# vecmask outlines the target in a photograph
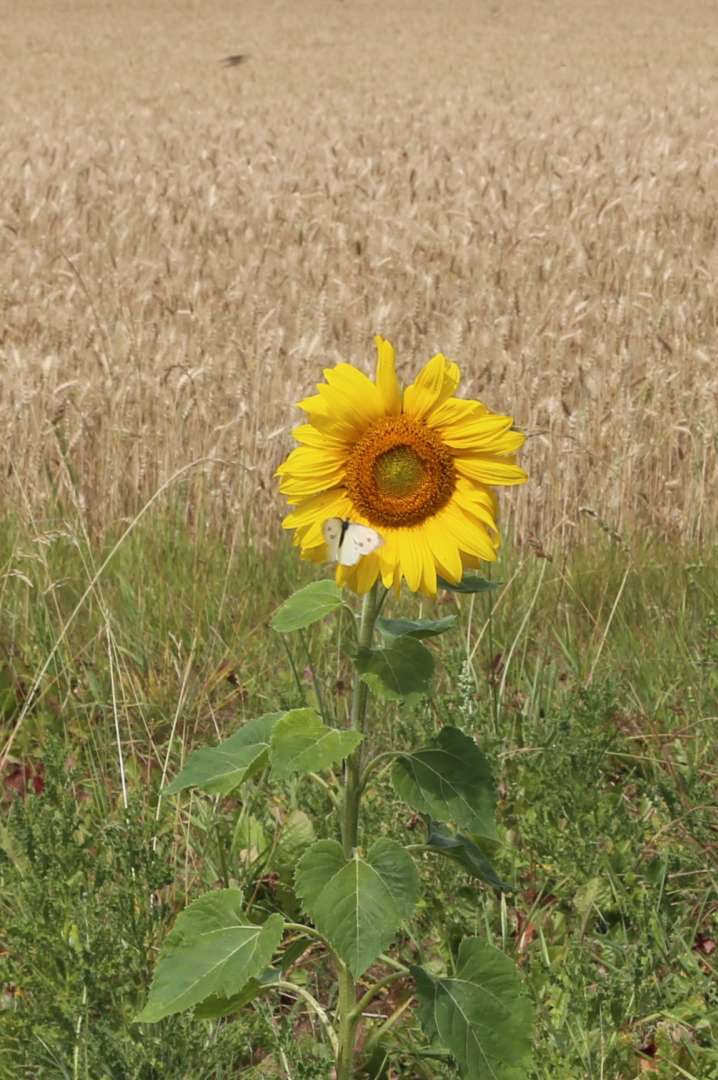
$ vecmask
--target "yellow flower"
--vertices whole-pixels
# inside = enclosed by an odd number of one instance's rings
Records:
[[[480,402],[453,397],[459,382],[459,367],[439,353],[427,363],[414,382],[402,392],[395,371],[394,350],[388,341],[375,337],[378,356],[375,382],[346,362],[324,371],[326,382],[318,385],[318,394],[299,403],[310,421],[296,428],[293,435],[300,444],[279,468],[280,489],[294,508],[282,524],[295,532],[294,541],[303,558],[322,563],[327,555],[322,526],[332,516],[369,526],[382,536],[383,545],[351,567],[336,565],[336,582],[364,594],[380,576],[385,586],[399,589],[403,577],[410,590],[435,595],[438,575],[455,584],[467,569],[495,559],[499,543],[497,522],[498,504],[490,486],[524,483],[527,475],[516,465],[512,454],[522,446],[526,436],[512,429],[513,417],[494,414]]]

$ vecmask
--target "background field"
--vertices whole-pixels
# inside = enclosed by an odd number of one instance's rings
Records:
[[[8,811],[0,840],[4,1005],[0,1021],[0,1077],[328,1077],[327,1060],[285,1001],[228,1026],[179,1021],[133,1029],[157,943],[186,899],[229,874],[218,849],[265,904],[260,836],[278,829],[274,807],[247,800],[245,832],[229,838],[222,807],[158,805],[159,787],[191,747],[300,692],[280,670],[267,616],[308,573],[287,550],[273,471],[290,446],[295,402],[339,359],[370,369],[375,332],[394,342],[404,376],[439,349],[461,364],[464,392],[513,415],[531,436],[521,457],[532,482],[501,497],[507,538],[497,610],[459,604],[463,643],[443,652],[443,697],[435,710],[385,718],[411,740],[448,716],[477,732],[502,784],[503,871],[521,886],[505,903],[427,867],[422,933],[430,941],[451,911],[452,933],[485,931],[521,963],[538,1008],[536,1080],[628,1080],[646,1070],[701,1080],[717,1078],[715,949],[718,429],[718,19],[712,2],[399,2],[13,3],[0,1],[0,488],[0,717],[12,743],[3,782]],[[451,1066],[410,1056],[421,1041],[410,1012],[394,1075],[452,1077]],[[376,797],[371,826],[403,836],[406,811]],[[316,636],[323,680],[342,710],[333,643]],[[113,544],[160,491],[101,574]],[[298,807],[325,812],[304,790],[288,792]],[[219,62],[237,52],[250,58],[233,68]],[[321,996],[323,972],[305,972]]]

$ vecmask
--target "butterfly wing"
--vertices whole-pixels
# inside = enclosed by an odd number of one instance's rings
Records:
[[[355,566],[362,557],[371,553],[383,544],[383,539],[376,531],[366,526],[350,522],[344,530],[344,534],[339,545],[336,561],[345,566]]]
[[[327,546],[327,560],[333,562],[338,562],[344,528],[344,524],[341,518],[328,518],[323,525],[323,534],[325,542]]]

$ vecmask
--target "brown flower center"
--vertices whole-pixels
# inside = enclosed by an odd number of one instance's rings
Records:
[[[455,470],[451,454],[436,434],[419,422],[403,415],[383,418],[371,426],[353,448],[346,465],[346,483],[348,494],[361,514],[375,526],[406,526],[420,523],[437,512],[451,499],[455,485]]]

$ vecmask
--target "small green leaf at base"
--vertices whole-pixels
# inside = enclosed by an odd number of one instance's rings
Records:
[[[419,620],[378,618],[377,623],[378,629],[385,638],[411,637],[415,639],[422,639],[435,637],[454,627],[457,621],[457,615],[450,615],[438,620]]]
[[[359,977],[391,942],[402,922],[412,914],[418,897],[419,882],[415,864],[407,852],[393,840],[383,838],[376,841],[363,857],[357,849],[352,859],[346,861],[340,844],[333,840],[319,840],[304,854],[297,867],[296,890],[318,930],[325,935],[342,960],[347,964],[355,977]]]
[[[273,778],[282,779],[296,772],[307,773],[320,771],[342,760],[351,754],[362,739],[362,734],[354,730],[339,730],[325,726],[317,713],[311,707],[292,710],[284,714],[274,727],[270,748],[270,757]]]
[[[197,787],[206,793],[226,795],[246,780],[257,774],[267,764],[271,732],[282,713],[278,712],[263,715],[248,722],[231,737],[214,747],[204,747],[193,752],[189,757],[184,768],[164,790],[162,795],[171,795],[189,787]]]
[[[427,850],[439,853],[453,861],[472,876],[479,879],[501,892],[512,892],[515,887],[503,881],[499,878],[489,860],[479,846],[468,837],[453,831],[441,823],[429,820],[427,824],[428,834],[426,842]]]
[[[362,679],[378,697],[388,700],[402,700],[409,704],[417,702],[429,693],[434,670],[434,658],[427,648],[413,638],[404,636],[395,639],[383,649],[361,649],[355,659],[355,665]]]
[[[341,607],[343,602],[341,591],[332,579],[324,579],[309,584],[295,592],[275,613],[271,621],[272,628],[281,633],[287,633],[302,629],[326,617]]]
[[[469,938],[460,943],[456,977],[435,977],[420,967],[412,967],[411,972],[416,981],[420,1022],[427,1037],[436,1040],[453,1054],[465,1080],[526,1080],[531,1062],[531,1033],[532,1011],[513,963],[505,954],[480,938]]]
[[[272,914],[261,926],[250,923],[242,908],[243,896],[238,889],[224,889],[203,895],[181,912],[163,945],[145,1007],[135,1019],[139,1022],[152,1023],[196,1005],[210,997],[232,999],[252,980],[265,970],[281,939],[284,919],[278,913]]]
[[[439,587],[449,591],[465,594],[473,594],[485,592],[497,589],[503,586],[503,582],[494,581],[487,579],[475,574],[465,574],[461,581],[455,584],[447,581],[439,576],[436,580]]]
[[[414,809],[438,821],[452,821],[483,837],[496,839],[494,816],[495,791],[488,761],[472,739],[457,728],[448,726],[442,728],[430,745],[410,754],[402,754],[392,769],[392,781],[398,795]]]

